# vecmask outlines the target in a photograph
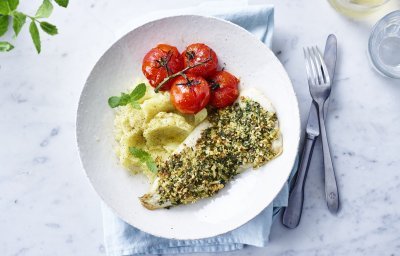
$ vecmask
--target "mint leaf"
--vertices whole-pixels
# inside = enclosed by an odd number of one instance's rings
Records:
[[[114,96],[112,98],[111,96],[108,100],[108,103],[111,108],[114,108],[119,106],[120,104],[120,97]]]
[[[4,52],[8,51],[7,52],[13,49],[14,47],[13,45],[8,42],[6,42],[2,41],[1,43],[0,41],[0,52]]]
[[[111,108],[115,108],[115,107],[127,105],[130,101],[130,95],[122,92],[120,97],[116,96],[113,96],[108,99],[108,103]]]
[[[38,18],[48,18],[51,14],[53,10],[53,6],[49,0],[44,0],[43,2],[37,11],[35,17]]]
[[[69,0],[55,0],[56,3],[60,6],[66,8],[68,6]]]
[[[116,96],[113,96],[108,99],[108,103],[111,108],[115,108],[115,107],[127,105],[129,103],[131,103],[133,108],[138,109],[140,109],[140,104],[136,101],[138,100],[144,96],[146,91],[146,87],[144,83],[140,83],[142,84],[137,85],[133,91],[129,94],[123,93],[122,92],[120,97]]]
[[[142,162],[146,162],[150,157],[151,159],[151,155],[147,152],[141,149],[133,147],[130,147],[129,150],[132,155],[137,158]]]
[[[130,101],[130,95],[125,93],[121,93],[120,102],[121,106],[123,105],[127,105]]]
[[[151,158],[151,161],[147,161],[146,164],[146,165],[149,169],[151,172],[156,173],[158,170],[157,166],[153,160]]]
[[[139,109],[137,110],[141,109],[140,104],[136,101],[132,101],[131,104],[134,109]]]
[[[38,53],[40,53],[41,49],[41,46],[40,35],[36,24],[35,21],[32,21],[30,24],[29,29],[31,37],[33,41],[35,47]]]
[[[146,87],[144,83],[140,83],[142,84],[137,85],[133,91],[132,91],[130,95],[131,99],[131,100],[136,101],[143,97],[144,96],[146,91]]]
[[[19,0],[8,0],[10,10],[13,11],[16,9],[19,4]]]
[[[7,0],[0,0],[0,14],[7,15],[9,14],[11,10],[10,11],[10,7],[9,4]]]
[[[140,162],[145,163],[149,170],[153,172],[157,172],[157,166],[149,153],[141,149],[133,147],[130,147],[129,150],[131,154],[135,157],[139,159]]]
[[[18,36],[18,35],[26,21],[26,15],[22,13],[18,12],[14,12],[13,19],[13,28],[16,36]]]
[[[5,15],[0,15],[0,36],[4,35],[7,32],[9,24],[9,16]]]
[[[58,32],[57,27],[54,25],[47,22],[40,22],[40,26],[44,32],[45,31],[47,34],[52,35],[56,35]]]

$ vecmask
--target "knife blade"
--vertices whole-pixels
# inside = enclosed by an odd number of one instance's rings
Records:
[[[324,59],[326,66],[327,67],[331,82],[331,86],[333,85],[337,56],[337,39],[335,35],[334,34],[330,34],[327,39],[324,52]],[[324,116],[326,119],[330,100],[330,96],[326,101],[325,103]]]
[[[300,221],[304,198],[304,186],[316,139],[319,135],[319,128],[317,108],[315,104],[312,101],[310,108],[309,114],[306,127],[306,133],[304,145],[299,164],[297,175],[289,197],[288,205],[283,213],[282,222],[286,227],[291,228],[297,227]],[[335,69],[337,49],[337,40],[334,34],[328,36],[325,47],[324,56],[327,68],[332,82]],[[326,116],[326,112],[328,108],[328,103],[327,101],[324,111],[324,116]]]

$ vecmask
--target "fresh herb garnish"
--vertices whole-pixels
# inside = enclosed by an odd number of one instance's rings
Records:
[[[149,170],[155,173],[157,172],[157,166],[154,161],[150,154],[144,150],[133,147],[130,147],[129,150],[132,155],[140,160],[140,162],[145,163]]]
[[[108,99],[108,103],[111,108],[114,108],[120,106],[124,106],[128,104],[129,103],[131,103],[133,108],[138,109],[140,109],[140,105],[138,102],[139,98],[140,99],[145,95],[146,91],[146,86],[144,83],[140,83],[142,84],[137,85],[133,91],[129,94],[123,93],[121,93],[121,96],[113,96]]]
[[[41,51],[41,45],[40,36],[36,23],[33,21],[32,21],[29,27],[29,31],[31,35],[32,40],[37,51],[39,54]]]
[[[7,42],[0,42],[0,52],[3,52],[12,50],[14,47],[14,46]]]
[[[12,20],[12,27],[15,34],[14,38],[17,37],[25,23],[27,18],[31,20],[29,27],[29,31],[36,50],[40,54],[41,48],[40,34],[38,28],[39,26],[46,33],[50,35],[56,35],[58,31],[57,27],[54,25],[44,21],[41,19],[49,18],[52,13],[54,8],[51,0],[44,0],[36,12],[34,16],[29,15],[18,11],[17,8],[19,4],[19,0],[0,0],[0,37],[4,35],[7,31]],[[0,41],[0,52],[4,52],[12,50],[14,47],[11,43],[4,41]],[[68,6],[69,0],[54,0],[58,5],[64,8]]]

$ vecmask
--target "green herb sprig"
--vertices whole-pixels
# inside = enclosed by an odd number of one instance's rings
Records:
[[[17,10],[19,4],[19,0],[0,0],[0,38],[8,31],[12,20],[12,27],[14,31],[16,38],[25,24],[27,19],[31,20],[29,27],[29,31],[36,50],[39,54],[41,51],[41,44],[40,35],[39,31],[38,26],[46,33],[52,36],[58,34],[58,30],[56,26],[41,19],[49,18],[52,13],[53,9],[53,5],[51,0],[43,0],[42,4],[41,4],[33,17],[29,15],[21,12]],[[4,52],[11,51],[14,47],[12,44],[6,41],[0,41],[0,52]],[[58,5],[65,8],[68,6],[69,0],[54,0]]]
[[[121,96],[113,96],[108,99],[108,103],[111,108],[115,108],[119,106],[123,106],[129,104],[127,103],[131,103],[133,108],[138,109],[140,109],[140,105],[138,102],[139,98],[140,99],[145,95],[146,91],[146,84],[142,83],[136,86],[130,94],[122,93],[121,92]]]
[[[157,166],[153,159],[149,153],[141,149],[136,148],[134,147],[130,147],[129,150],[131,154],[135,157],[139,159],[140,162],[145,163],[149,170],[156,174],[157,171]]]

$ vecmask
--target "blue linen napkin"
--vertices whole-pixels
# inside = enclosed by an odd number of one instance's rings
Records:
[[[157,237],[141,231],[125,222],[115,215],[106,205],[102,204],[105,246],[108,256],[119,256],[184,253],[201,252],[221,252],[241,249],[247,245],[262,247],[267,245],[271,226],[274,218],[281,208],[287,205],[289,190],[287,182],[271,204],[265,208],[262,212],[249,222],[234,230],[218,236],[205,239],[193,240],[173,240]],[[232,6],[232,2],[223,6],[210,2],[202,4],[194,9],[178,10],[176,14],[203,14],[219,17],[228,20],[241,26],[257,36],[267,45],[271,47],[274,21],[273,19],[274,11],[273,6],[267,5],[247,5],[242,3]],[[290,181],[293,175],[293,170],[292,174],[288,182]]]

